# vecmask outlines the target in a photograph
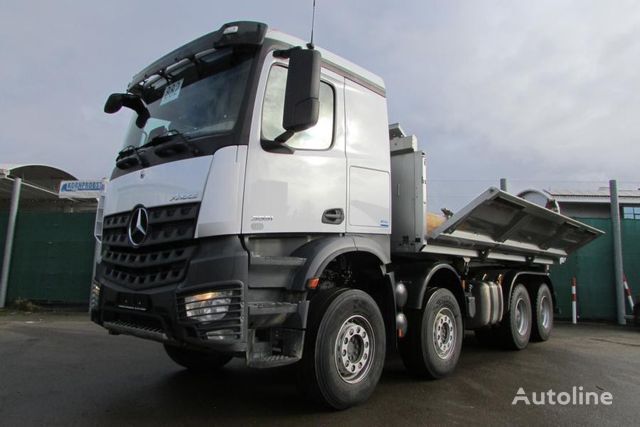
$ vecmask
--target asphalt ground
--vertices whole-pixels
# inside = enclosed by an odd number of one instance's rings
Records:
[[[350,426],[401,425],[638,425],[640,412],[640,330],[609,325],[584,325],[557,324],[550,342],[530,344],[525,351],[512,352],[480,346],[472,334],[467,334],[458,368],[454,376],[438,381],[416,380],[407,373],[398,357],[389,358],[380,383],[371,399],[363,405],[340,412],[326,410],[308,402],[296,391],[294,367],[267,370],[246,369],[241,360],[234,360],[218,374],[195,376],[172,363],[159,344],[125,336],[112,336],[88,321],[86,315],[10,314],[0,314],[0,426],[60,425],[346,425]],[[581,387],[584,392],[610,392],[614,399],[612,405],[511,405],[520,386],[531,400],[531,392],[571,392],[573,387]]]

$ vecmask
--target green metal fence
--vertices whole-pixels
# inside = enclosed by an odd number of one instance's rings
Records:
[[[59,302],[71,304],[87,304],[93,264],[94,246],[93,231],[95,213],[58,213],[36,212],[19,212],[16,226],[7,297],[8,302],[20,298],[43,302]],[[4,249],[5,238],[8,215],[5,211],[0,216],[0,256]]]
[[[567,258],[567,262],[559,266],[554,266],[551,270],[551,277],[558,297],[559,317],[567,319],[571,317],[571,278],[575,276],[577,280],[578,315],[583,319],[604,320],[616,320],[617,316],[616,305],[615,277],[613,267],[613,255],[612,228],[610,219],[575,218],[580,221],[600,229],[606,233]],[[640,290],[640,221],[634,220],[622,220],[622,237],[624,260],[624,270],[635,296]],[[627,312],[631,310],[626,306]]]
[[[67,213],[21,212],[18,215],[7,298],[9,302],[18,298],[40,301],[86,304],[92,274],[94,246],[93,231],[95,213]],[[566,263],[552,268],[551,275],[557,295],[561,318],[571,318],[571,277],[576,276],[578,285],[578,312],[582,319],[616,320],[616,312],[611,229],[611,221],[606,219],[576,218],[579,220],[602,230],[606,233],[569,257]],[[635,295],[640,294],[640,220],[622,220],[622,233],[625,273]],[[3,253],[8,214],[3,211],[0,215],[0,260]]]

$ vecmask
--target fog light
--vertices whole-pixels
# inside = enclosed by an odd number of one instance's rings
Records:
[[[236,338],[238,334],[237,332],[232,329],[224,329],[220,330],[208,331],[206,334],[207,339],[212,340],[220,341],[231,338]]]
[[[89,308],[90,311],[96,310],[99,306],[100,294],[101,288],[100,284],[96,282],[92,282],[90,293]]]
[[[227,312],[232,301],[233,291],[228,290],[226,291],[220,291],[210,292],[189,296],[184,299],[185,303],[186,317],[203,322],[214,321],[222,319]]]

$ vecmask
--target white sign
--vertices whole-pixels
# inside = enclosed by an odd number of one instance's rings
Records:
[[[59,194],[59,198],[98,198],[105,188],[105,182],[102,180],[86,181],[88,180],[76,180],[74,181],[62,181],[60,185]]]
[[[182,79],[167,86],[166,87],[162,99],[160,103],[161,106],[166,104],[178,98],[180,94],[180,90],[184,79]]]

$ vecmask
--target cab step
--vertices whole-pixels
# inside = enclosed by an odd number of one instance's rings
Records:
[[[271,355],[267,356],[261,356],[254,358],[248,359],[247,366],[255,368],[269,368],[288,365],[298,362],[302,358],[293,356],[279,355]]]

